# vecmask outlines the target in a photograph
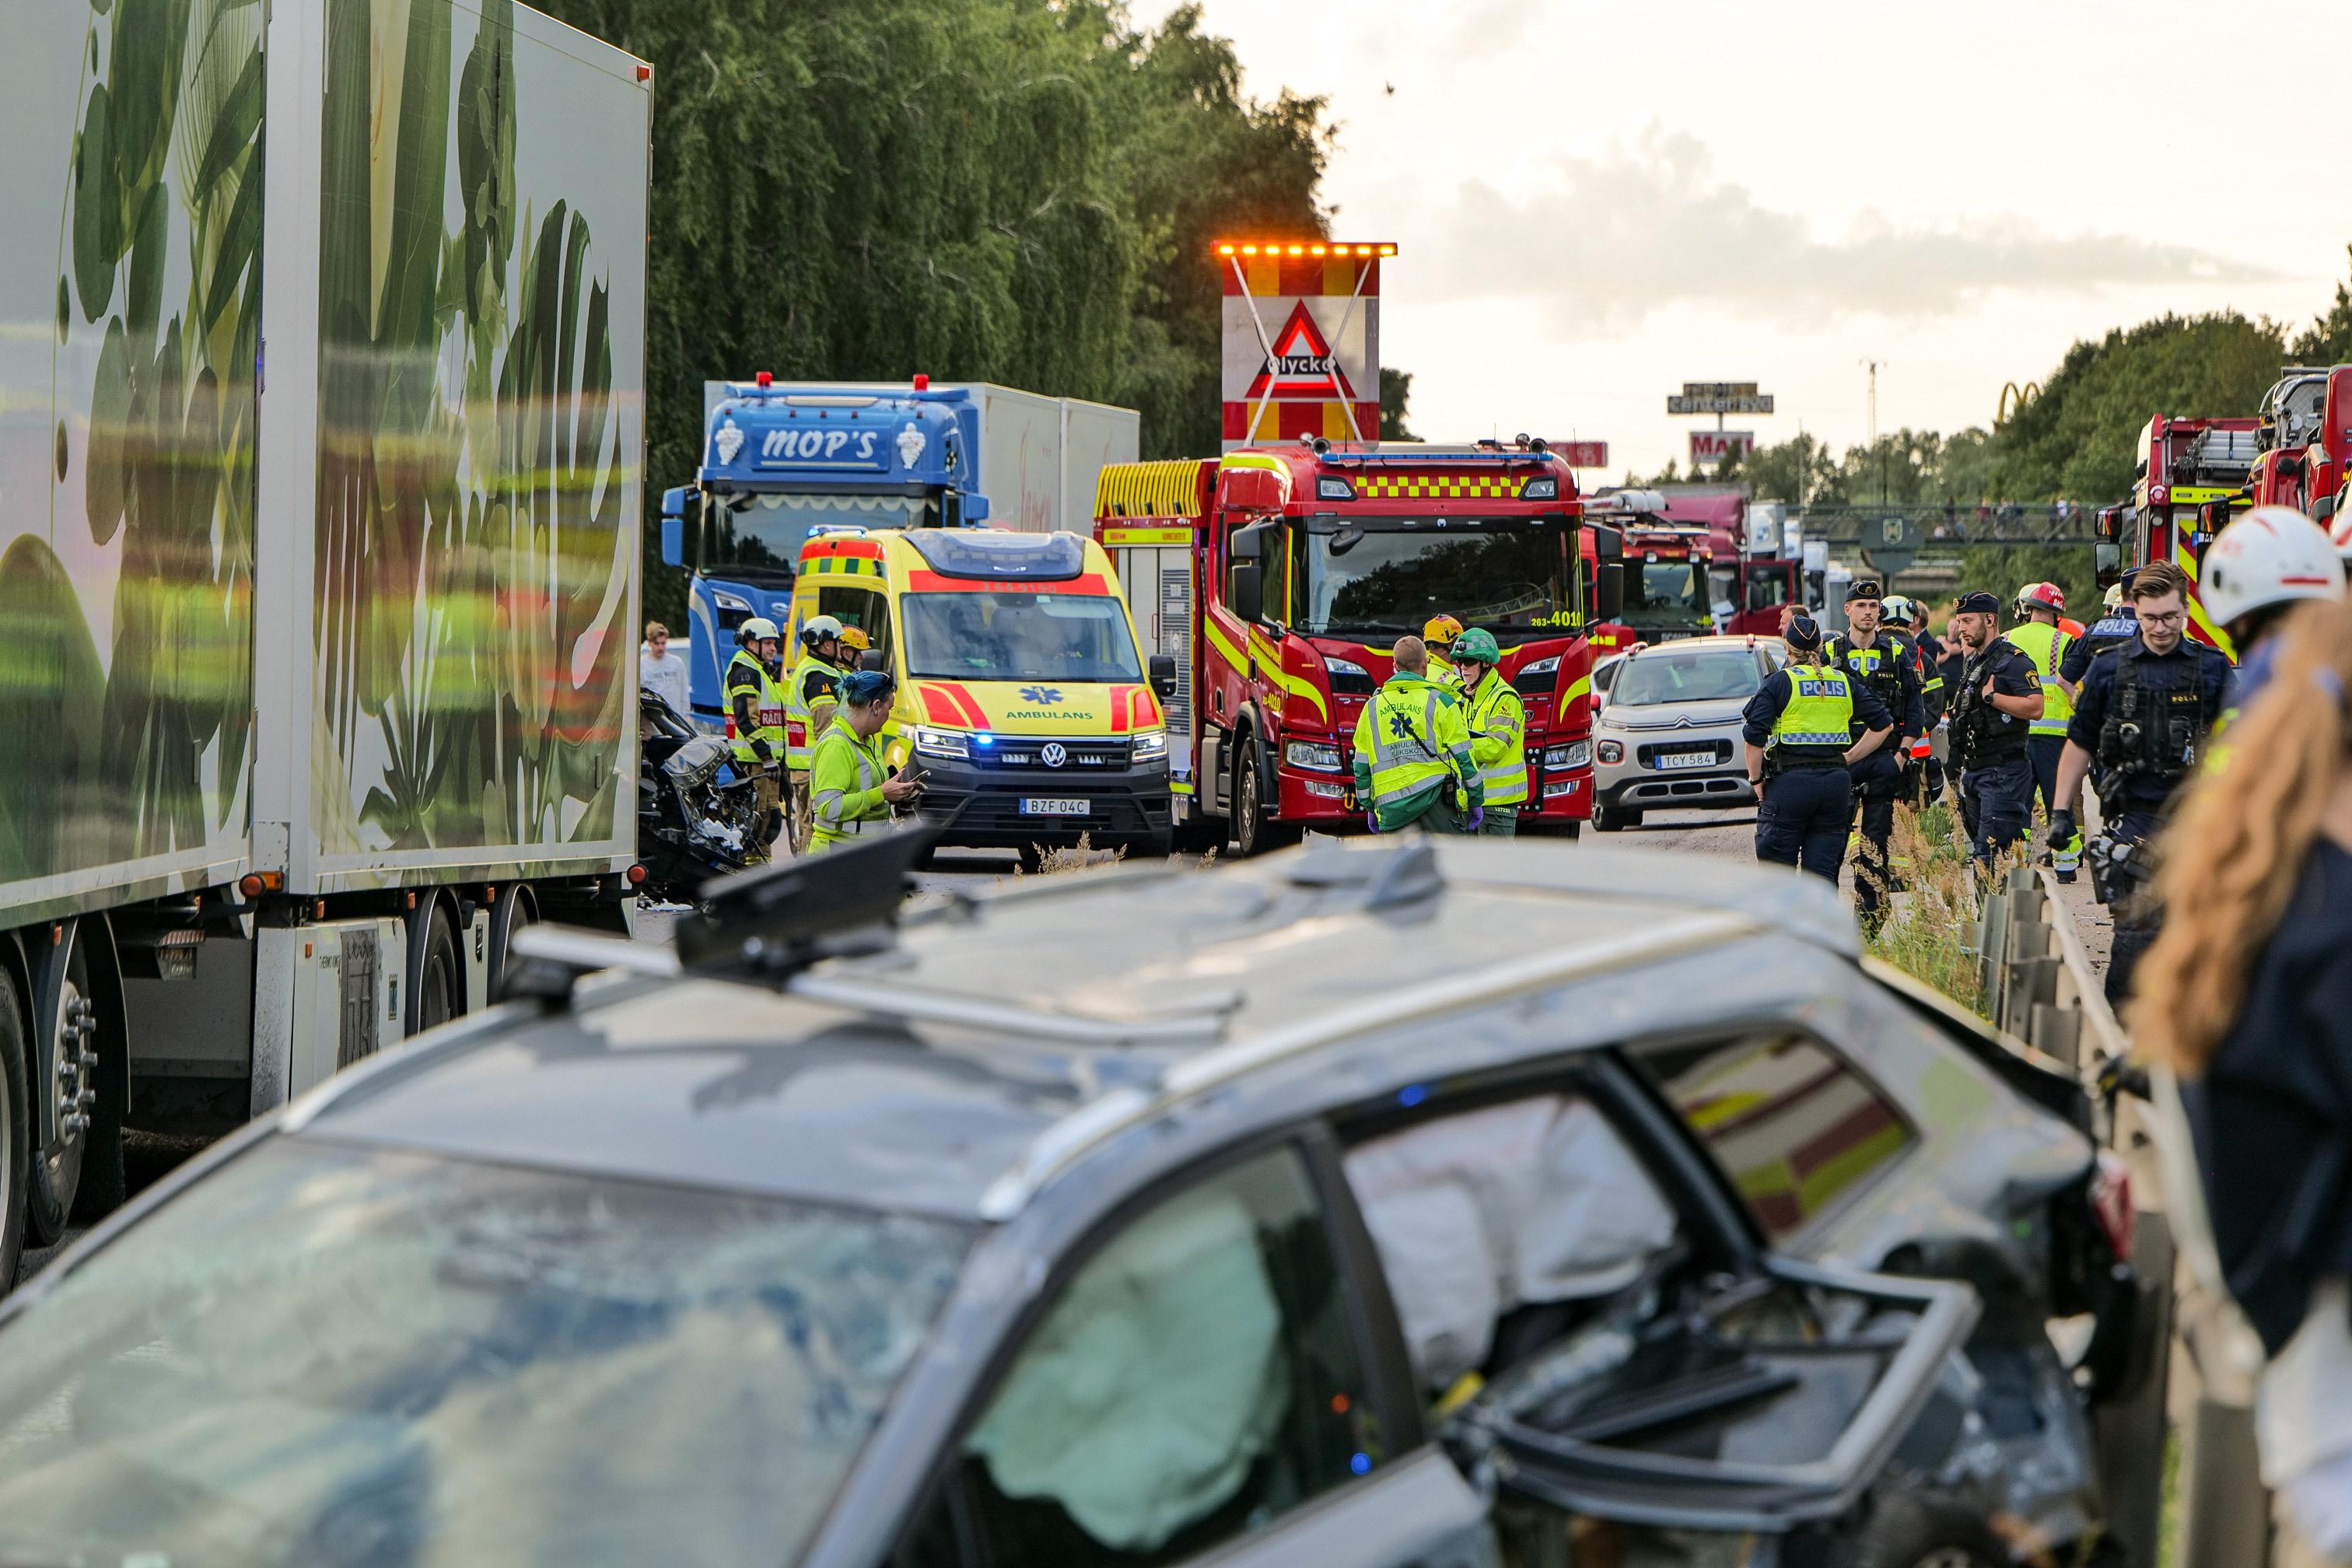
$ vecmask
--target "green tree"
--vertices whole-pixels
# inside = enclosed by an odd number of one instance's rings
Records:
[[[1391,367],[1382,367],[1380,375],[1380,420],[1379,439],[1385,441],[1412,442],[1421,439],[1407,426],[1412,374]]]
[[[2153,415],[2251,415],[2284,359],[2285,348],[2276,325],[2225,312],[2188,318],[2170,315],[2073,346],[2037,397],[2023,406],[2000,433],[1996,485],[2006,497],[2022,501],[2068,497],[2092,502],[2118,500],[2132,489],[2137,435]]]
[[[2294,363],[2313,366],[2332,366],[2352,361],[2352,288],[2338,282],[2330,310],[2294,341],[2291,350]]]
[[[1181,7],[1153,31],[1138,31],[1110,0],[740,0],[724,7],[680,6],[672,0],[547,0],[556,16],[651,60],[656,68],[647,377],[650,486],[680,482],[698,462],[704,380],[771,370],[782,379],[983,379],[1138,407],[1145,457],[1213,453],[1220,437],[1221,292],[1211,248],[1223,232],[1321,236],[1328,218],[1316,195],[1331,136],[1321,100],[1285,94],[1267,103],[1244,97],[1232,47],[1202,32],[1197,6]],[[683,616],[683,584],[647,555],[646,611],[675,623]]]

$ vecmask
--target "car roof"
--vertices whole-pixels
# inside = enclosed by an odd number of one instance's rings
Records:
[[[1618,658],[1653,657],[1663,652],[1703,651],[1733,649],[1754,650],[1780,647],[1779,638],[1757,634],[1733,634],[1729,635],[1712,635],[1676,638],[1622,654]]]
[[[1508,996],[1567,994],[1763,932],[1851,959],[1860,951],[1853,918],[1824,884],[1737,861],[1639,849],[1419,839],[1331,842],[1210,871],[1160,868],[1023,879],[1003,892],[919,911],[889,952],[816,965],[784,989],[726,980],[598,977],[577,987],[571,1006],[533,1016],[512,1006],[402,1053],[377,1072],[334,1079],[288,1122],[300,1132],[463,1157],[977,1218],[1006,1218],[1087,1149],[1211,1095],[1246,1098],[1275,1067],[1342,1051],[1405,1020],[1447,1021]],[[1655,1027],[1706,1002],[1660,986]]]

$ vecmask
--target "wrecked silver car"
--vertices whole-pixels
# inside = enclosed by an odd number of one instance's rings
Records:
[[[2108,1552],[2092,1413],[2129,1380],[2145,1304],[2115,1241],[2121,1204],[2076,1085],[1860,963],[1851,920],[1823,888],[1732,864],[1486,842],[1326,844],[1208,875],[1158,868],[1046,879],[893,920],[919,833],[735,879],[672,952],[544,928],[518,942],[517,999],[358,1068],[184,1168],[0,1309],[0,1561],[211,1563],[798,1563],[818,1568],[1317,1563],[1324,1568],[1632,1563],[1994,1565],[2044,1548]]]

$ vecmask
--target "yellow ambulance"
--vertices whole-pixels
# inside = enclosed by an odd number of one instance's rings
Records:
[[[787,647],[797,649],[800,626],[820,614],[867,633],[870,664],[898,678],[892,761],[912,760],[925,776],[919,808],[924,818],[950,824],[945,845],[1016,849],[1028,863],[1045,848],[1075,845],[1083,835],[1096,847],[1126,847],[1135,858],[1160,858],[1170,850],[1171,818],[1163,699],[1175,691],[1175,661],[1163,656],[1145,660],[1115,569],[1097,542],[1069,532],[1037,534],[971,528],[898,531],[826,526],[813,530],[800,554]]]

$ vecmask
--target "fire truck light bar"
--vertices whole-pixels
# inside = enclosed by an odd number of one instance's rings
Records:
[[[1268,242],[1220,242],[1214,247],[1219,257],[1290,256],[1295,257],[1391,257],[1397,254],[1397,247],[1392,243]]]

